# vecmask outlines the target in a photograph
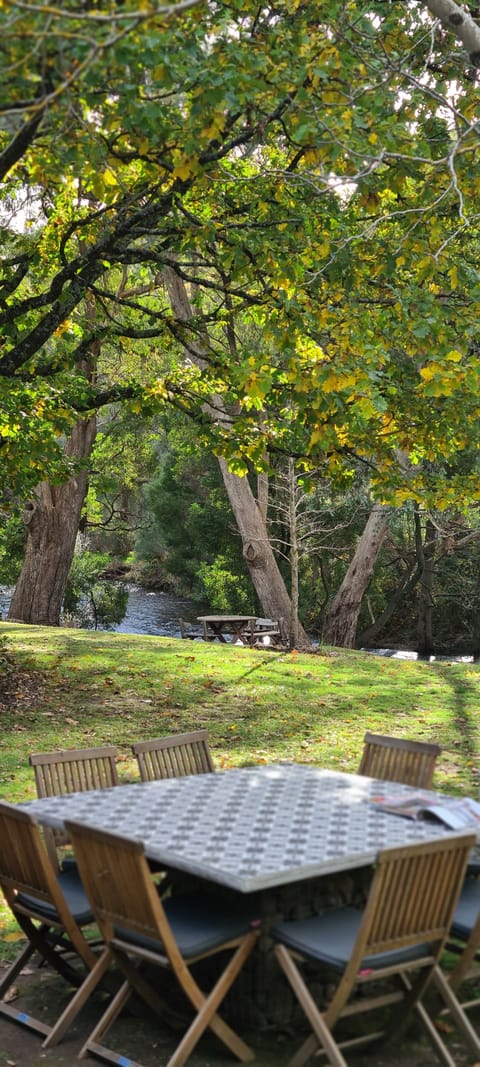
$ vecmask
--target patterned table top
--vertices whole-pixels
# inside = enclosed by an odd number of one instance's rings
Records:
[[[427,821],[415,821],[379,810],[370,798],[385,791],[386,783],[362,776],[345,774],[300,764],[279,764],[252,767],[145,783],[137,783],[37,800],[21,805],[43,823],[60,829],[67,818],[142,840],[148,857],[170,867],[246,892],[298,881],[332,872],[351,869],[372,863],[380,849],[426,840],[452,833],[442,825]],[[405,786],[388,783],[388,795],[412,792]]]

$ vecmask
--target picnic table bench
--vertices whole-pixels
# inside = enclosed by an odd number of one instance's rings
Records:
[[[217,640],[223,643],[238,643],[258,648],[278,648],[284,646],[283,625],[283,618],[276,621],[272,619],[253,616],[235,615],[208,615],[197,617],[201,627],[195,627],[179,618],[181,638],[186,639],[202,639],[211,642]]]
[[[283,646],[284,642],[282,631],[283,629],[283,618],[276,621],[269,618],[256,618],[254,630],[249,643],[254,647],[265,648],[271,647],[273,648]]]

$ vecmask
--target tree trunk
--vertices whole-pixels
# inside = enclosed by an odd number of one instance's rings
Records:
[[[437,536],[437,530],[431,519],[427,518],[423,545],[420,533],[417,538],[417,553],[422,566],[422,575],[419,590],[417,621],[417,650],[420,655],[427,656],[434,654],[433,627],[433,588],[434,570]]]
[[[41,625],[59,625],[65,587],[73,557],[82,509],[88,486],[88,474],[86,469],[82,469],[65,483],[58,486],[42,483],[36,490],[35,498],[25,506],[24,519],[27,529],[27,539],[24,563],[11,602],[8,615],[8,620]],[[94,415],[88,420],[79,421],[66,445],[66,454],[76,459],[86,459],[90,456],[96,433],[96,419]]]
[[[297,502],[296,498],[297,482],[294,459],[288,458],[288,497],[290,554],[290,569],[291,573],[290,588],[291,605],[290,626],[290,642],[293,648],[299,645],[298,633],[299,584],[299,552]]]
[[[264,500],[256,501],[247,478],[231,473],[224,458],[219,457],[218,461],[228,497],[242,541],[243,553],[259,602],[265,615],[275,620],[282,620],[286,632],[290,626],[291,612],[291,601],[275,558],[266,527]],[[171,268],[166,268],[164,274],[173,314],[178,321],[187,322],[194,316],[184,283]],[[207,405],[207,410],[226,425],[231,421],[220,397],[213,397],[212,405]],[[188,344],[189,357],[204,367],[200,343]],[[297,617],[298,637],[298,647],[306,649],[312,646]]]
[[[376,503],[372,509],[364,530],[359,540],[351,563],[327,614],[322,636],[325,643],[337,646],[351,648],[355,647],[355,641],[358,618],[363,596],[370,582],[380,550],[388,529],[388,507]]]
[[[290,626],[291,602],[275,558],[261,510],[255,499],[247,478],[241,478],[229,471],[225,460],[220,457],[219,463],[227,493],[242,540],[243,554],[259,601],[266,616],[276,620],[283,620],[282,628],[284,632],[281,636],[286,636]],[[310,641],[298,622],[298,633],[297,646],[306,649],[311,647]]]

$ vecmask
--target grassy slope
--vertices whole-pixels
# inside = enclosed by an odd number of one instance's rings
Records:
[[[1,624],[0,633],[22,674],[10,678],[14,699],[2,711],[2,731],[0,737],[0,796],[15,801],[35,794],[28,759],[29,752],[114,743],[120,752],[122,778],[135,777],[135,766],[129,757],[131,741],[201,727],[207,727],[217,768],[252,762],[270,762],[283,758],[354,771],[358,765],[365,729],[440,742],[444,748],[436,776],[437,787],[477,795],[480,742],[480,665],[391,660],[351,651],[325,649],[313,654],[263,652],[223,645],[155,637]]]

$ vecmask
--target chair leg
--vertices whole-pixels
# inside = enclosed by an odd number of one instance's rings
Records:
[[[29,941],[19,955],[13,962],[8,969],[0,982],[0,1002],[14,980],[34,953],[36,948]]]
[[[133,990],[129,982],[125,980],[99,1021],[89,1035],[78,1055],[79,1060],[85,1058],[89,1052],[93,1052],[102,1058],[111,1060],[113,1062],[121,1062],[122,1057],[118,1056],[116,1060],[113,1053],[105,1047],[98,1043],[98,1039],[103,1037],[109,1030],[127,1002],[132,994]],[[132,1060],[129,1067],[135,1067]]]
[[[432,972],[432,981],[435,985],[444,1003],[451,1014],[461,1034],[472,1051],[478,1061],[480,1042],[465,1013],[439,967],[437,965]],[[445,1067],[455,1067],[456,1062],[452,1057],[434,1022],[421,1000],[417,999],[413,1003],[413,1008],[420,1019],[438,1055]],[[405,988],[411,993],[412,985],[404,973],[400,977]]]
[[[83,980],[75,969],[71,966],[58,949],[55,948],[55,940],[50,941],[50,935],[55,939],[56,931],[45,924],[38,926],[27,916],[21,913],[15,913],[15,917],[28,940],[41,957],[51,965],[66,981],[74,986],[79,986]],[[74,945],[69,943],[68,947],[72,955],[79,959]]]
[[[254,1053],[215,1011],[226,994],[258,939],[258,934],[252,933],[245,938],[235,952],[213,989],[208,996],[203,994],[187,968],[177,978],[186,994],[198,1013],[168,1062],[167,1067],[183,1067],[204,1031],[209,1026],[240,1061],[249,1062],[254,1059]],[[112,954],[127,979],[88,1037],[79,1054],[79,1059],[85,1058],[89,1052],[114,1063],[123,1063],[125,1059],[98,1042],[106,1035],[134,991],[161,1017],[165,1015],[165,1005],[148,982],[125,954],[114,947]],[[129,1067],[140,1067],[132,1061],[129,1061]]]
[[[478,949],[474,946],[478,941],[478,934],[476,934],[475,940],[471,937],[462,952],[456,965],[449,975],[448,980],[452,989],[456,992],[464,979],[466,978],[472,965],[477,958]]]
[[[29,940],[27,944],[20,954],[10,967],[0,983],[0,1014],[45,1037],[47,1045],[52,1034],[56,1033],[57,1023],[52,1027],[42,1020],[36,1018],[24,1010],[20,1010],[4,1000],[5,995],[15,979],[32,955],[37,951],[40,956],[41,962],[48,961],[57,972],[71,984],[80,985],[81,977],[65,962],[48,942],[49,927],[45,925],[37,927],[25,916],[17,917],[21,926]],[[72,1001],[63,1014],[67,1014],[67,1026],[77,1013],[71,1009]],[[60,1032],[56,1040],[60,1038]]]
[[[433,980],[458,1028],[468,1046],[469,1046],[476,1059],[480,1060],[480,1040],[470,1022],[458,999],[446,978],[440,968],[436,967],[433,973]]]
[[[456,1067],[456,1062],[451,1056],[447,1047],[442,1039],[433,1022],[420,1000],[415,1006],[415,1010],[429,1036],[430,1040],[442,1063],[447,1067]]]
[[[107,971],[111,961],[111,953],[107,947],[102,953],[95,967],[87,975],[84,981],[54,1025],[43,1043],[42,1048],[48,1048],[58,1043],[63,1036]]]
[[[197,1009],[198,1013],[168,1063],[167,1067],[183,1067],[204,1031],[209,1027],[241,1062],[251,1062],[254,1058],[254,1053],[232,1029],[215,1012],[224,998],[258,939],[258,934],[252,934],[243,940],[214,987],[206,997],[202,992],[188,970],[180,977],[182,987],[192,1003]]]
[[[25,1012],[16,1008],[11,1004],[4,1001],[5,995],[15,979],[27,962],[36,951],[36,946],[29,941],[8,969],[0,984],[0,1014],[20,1024],[33,1031],[42,1035],[48,1034],[50,1029],[48,1025]]]
[[[290,954],[283,945],[279,944],[275,948],[276,957],[304,1012],[314,1032],[302,1045],[289,1063],[287,1067],[300,1067],[321,1047],[332,1067],[349,1067],[324,1020],[299,971]]]

